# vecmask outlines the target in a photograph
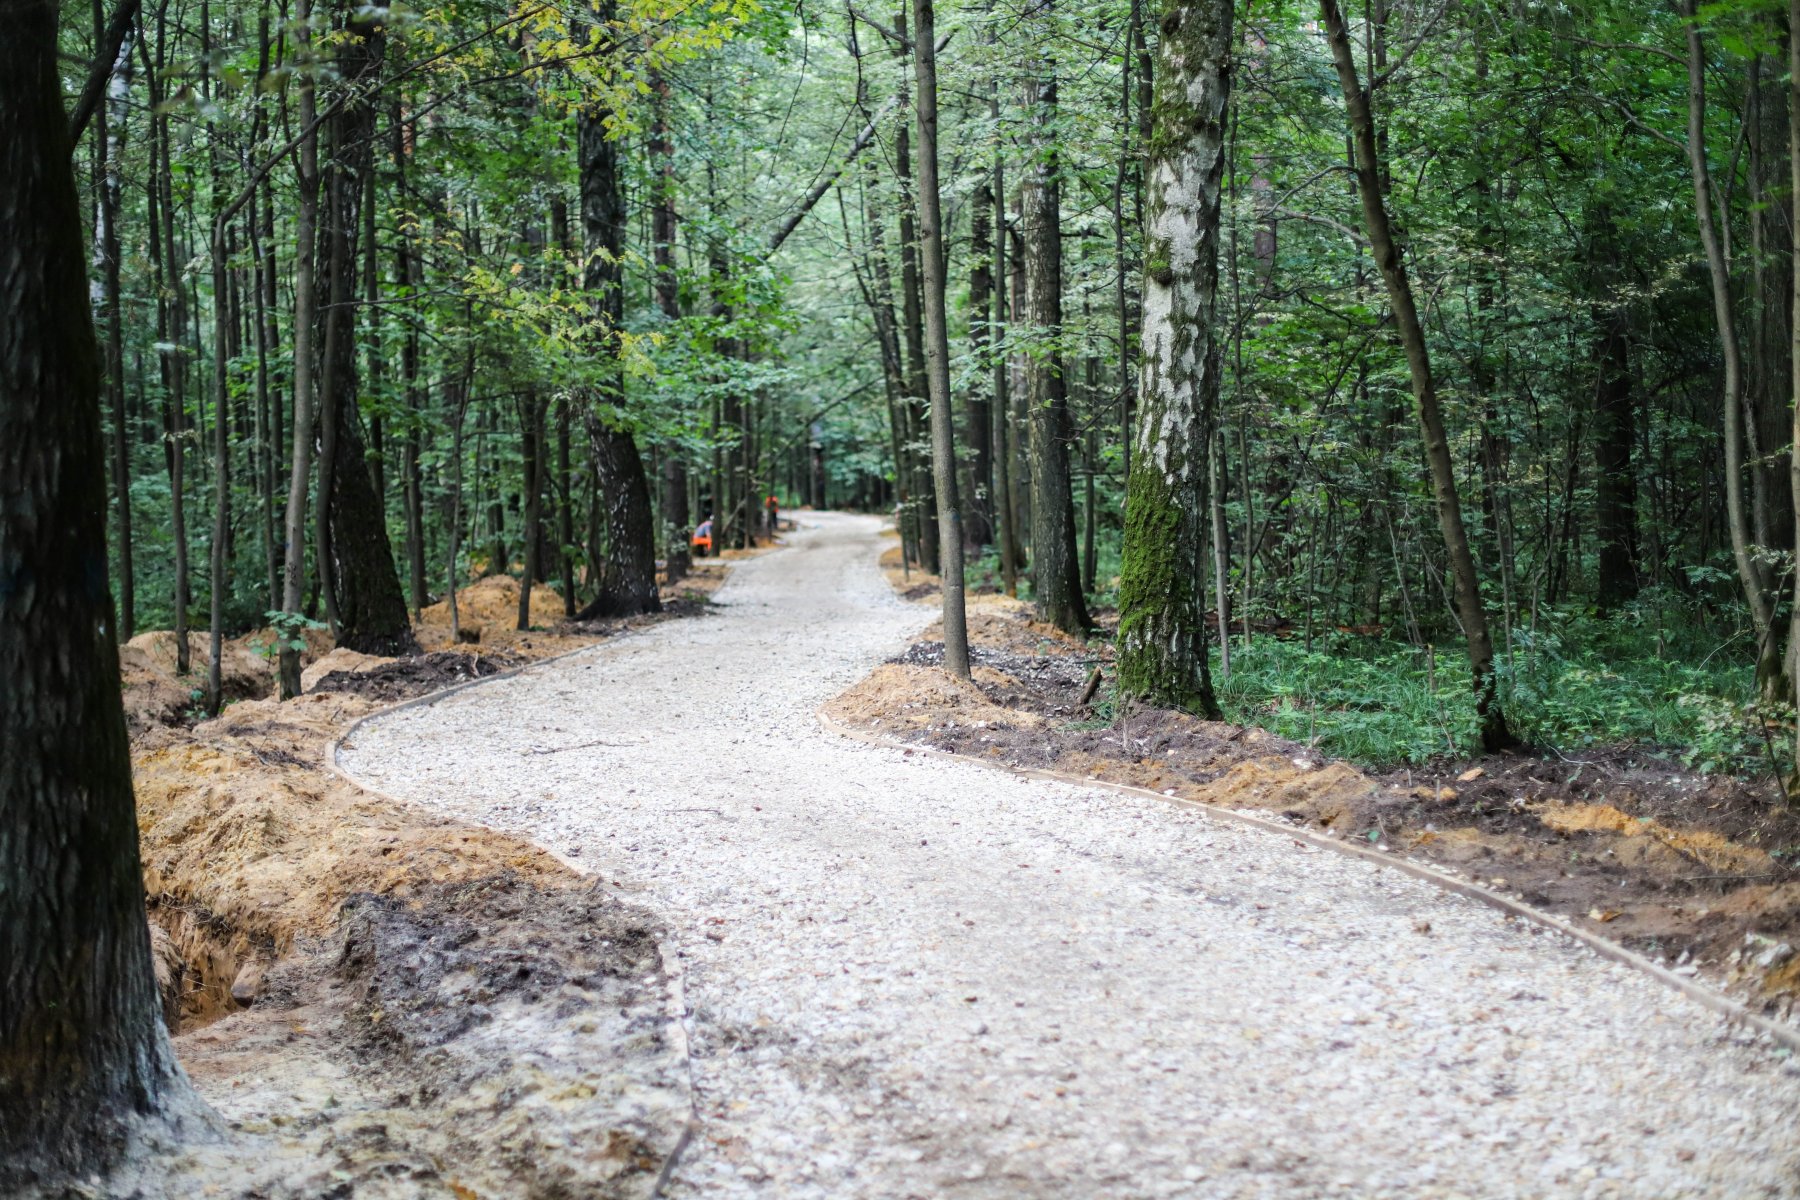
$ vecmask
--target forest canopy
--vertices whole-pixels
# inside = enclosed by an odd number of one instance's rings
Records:
[[[565,608],[520,621],[630,613],[656,604],[655,572],[677,577],[702,520],[722,548],[761,539],[766,501],[895,512],[910,563],[935,574],[944,563],[931,416],[947,412],[968,587],[1019,591],[1065,629],[1132,607],[1144,554],[1177,540],[1198,646],[1222,711],[1371,761],[1415,760],[1515,737],[1549,748],[1623,739],[1672,749],[1704,767],[1792,773],[1794,170],[1789,14],[1781,4],[1385,0],[1192,5],[959,3],[899,10],[736,1],[357,5],[328,0],[126,0],[62,7],[61,48],[104,374],[114,581],[122,627],[269,633],[291,693],[298,630],[319,622],[356,650],[405,650],[411,615],[487,573],[547,581]],[[1147,229],[1165,210],[1153,168],[1195,152],[1161,132],[1180,96],[1159,88],[1196,23],[1222,38],[1215,94],[1217,227],[1206,237],[1205,340],[1218,368],[1200,385],[1179,520],[1132,535],[1128,482],[1145,406],[1146,298],[1170,268]],[[943,312],[945,401],[931,387],[933,304]],[[921,119],[919,30],[930,30],[931,134]]]

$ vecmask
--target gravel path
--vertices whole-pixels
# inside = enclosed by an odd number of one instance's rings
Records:
[[[788,550],[740,564],[719,596],[722,615],[666,625],[364,725],[341,762],[367,784],[542,841],[666,916],[684,963],[703,1127],[670,1185],[679,1197],[1225,1197],[1800,1196],[1800,1075],[1785,1057],[1668,990],[1539,929],[1396,873],[1172,806],[854,743],[820,732],[812,713],[923,627],[931,613],[897,601],[875,568],[878,523],[870,518],[810,513]]]

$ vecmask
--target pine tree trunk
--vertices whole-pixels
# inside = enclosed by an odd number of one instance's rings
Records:
[[[1153,107],[1153,134],[1146,172],[1146,235],[1141,372],[1134,452],[1128,477],[1119,593],[1118,682],[1121,693],[1161,706],[1191,710],[1217,720],[1219,710],[1210,679],[1204,594],[1205,493],[1212,412],[1218,403],[1221,363],[1217,302],[1220,214],[1232,22],[1232,0],[1175,1],[1163,11]]]
[[[1068,409],[1067,388],[1061,353],[1033,353],[1026,362],[1026,390],[1030,414],[1032,584],[1038,616],[1066,632],[1084,635],[1092,626],[1080,586],[1069,450],[1074,434]],[[1045,63],[1027,83],[1026,104],[1031,114],[1034,165],[1023,188],[1021,221],[1025,254],[1027,314],[1037,336],[1053,340],[1061,335],[1063,318],[1060,210],[1060,165],[1052,131],[1058,100],[1054,68]]]
[[[141,1120],[187,1100],[165,1029],[152,969],[119,670],[114,607],[107,579],[105,451],[101,427],[99,364],[84,284],[82,231],[57,63],[57,7],[46,0],[10,5],[0,48],[0,255],[0,475],[10,491],[0,510],[0,873],[0,1157],[0,1192],[62,1194],[63,1179],[104,1170]]]
[[[1404,262],[1394,236],[1381,186],[1382,163],[1377,151],[1377,135],[1368,95],[1358,78],[1345,22],[1336,0],[1321,0],[1321,10],[1352,128],[1360,201],[1373,257],[1383,277],[1399,338],[1406,355],[1439,521],[1454,582],[1455,605],[1467,642],[1482,748],[1492,753],[1513,743],[1500,702],[1489,626],[1457,491],[1452,460],[1424,334]]]

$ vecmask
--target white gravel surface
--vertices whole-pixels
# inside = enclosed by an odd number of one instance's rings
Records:
[[[371,786],[542,841],[665,916],[684,964],[702,1125],[669,1190],[692,1197],[1752,1197],[1800,1195],[1800,1075],[1786,1056],[1656,983],[1542,930],[1400,874],[1173,806],[850,742],[819,730],[815,709],[904,645],[933,615],[896,599],[875,568],[878,523],[872,518],[806,513],[789,549],[737,565],[714,616],[670,624],[365,724],[342,754],[343,767]]]

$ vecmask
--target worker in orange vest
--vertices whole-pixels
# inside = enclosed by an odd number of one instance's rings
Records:
[[[767,523],[768,535],[772,541],[778,529],[779,513],[779,505],[776,495],[770,494],[765,501],[765,508],[767,516]]]
[[[713,545],[713,520],[709,514],[694,530],[691,540],[691,545],[696,557],[705,557],[711,554]]]

